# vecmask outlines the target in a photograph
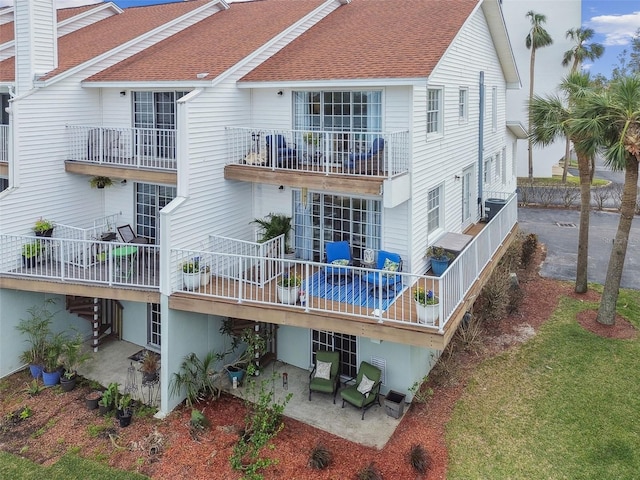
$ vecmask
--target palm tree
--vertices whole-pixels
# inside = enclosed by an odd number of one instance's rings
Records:
[[[591,192],[591,170],[592,160],[595,156],[596,145],[591,137],[570,132],[569,126],[576,117],[575,106],[585,97],[592,87],[588,73],[573,73],[564,79],[560,86],[560,90],[565,94],[564,99],[557,95],[549,95],[545,97],[535,96],[529,106],[531,117],[530,141],[534,144],[548,145],[558,138],[565,137],[574,143],[578,160],[580,179],[581,202],[577,265],[575,293],[586,293],[588,288],[588,250]]]
[[[594,135],[596,140],[604,149],[605,162],[612,170],[626,171],[620,208],[620,218],[609,261],[605,283],[597,318],[598,322],[607,325],[613,325],[615,321],[616,306],[631,226],[636,206],[638,189],[638,166],[640,159],[640,75],[628,77],[621,77],[612,81],[607,89],[589,95],[577,106],[576,119],[570,127],[572,134]]]
[[[531,28],[525,39],[526,48],[531,50],[530,62],[529,97],[529,104],[533,100],[534,92],[535,54],[537,49],[551,45],[553,41],[550,35],[542,26],[546,21],[546,16],[529,10],[526,15],[530,20],[531,24]],[[533,159],[532,142],[529,138],[528,145],[528,177],[531,182],[533,179]],[[529,111],[529,123],[528,128],[531,129],[531,114]]]
[[[594,30],[589,28],[577,28],[575,29],[569,29],[566,33],[566,38],[571,40],[575,43],[573,47],[565,52],[562,61],[562,66],[567,66],[572,62],[571,73],[576,73],[585,59],[592,61],[602,56],[604,52],[604,46],[598,43],[589,43],[594,35]],[[567,136],[566,140],[565,157],[563,170],[562,183],[566,183],[568,168],[570,161],[570,149],[571,141]],[[595,170],[595,155],[592,158],[591,175]]]

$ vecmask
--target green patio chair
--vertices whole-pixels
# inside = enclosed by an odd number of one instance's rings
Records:
[[[356,379],[355,384],[344,389],[340,392],[343,400],[342,405],[343,409],[346,401],[362,410],[362,419],[363,421],[365,411],[371,407],[376,402],[381,406],[379,397],[381,382],[381,375],[382,373],[380,369],[364,361],[362,361],[359,367]],[[362,382],[365,375],[369,382]]]
[[[315,356],[315,365],[309,376],[309,401],[311,401],[311,393],[314,391],[325,393],[333,393],[333,403],[335,404],[336,395],[338,390],[340,370],[339,368],[340,356],[339,352],[319,350]],[[330,363],[329,372],[323,371],[327,363]],[[324,362],[325,366],[321,364],[320,370],[318,367],[319,362]],[[325,378],[328,372],[328,378]]]

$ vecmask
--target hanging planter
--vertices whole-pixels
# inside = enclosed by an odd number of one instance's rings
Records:
[[[112,180],[108,177],[100,176],[95,176],[90,179],[90,184],[91,188],[96,188],[101,189],[112,186],[113,184]]]

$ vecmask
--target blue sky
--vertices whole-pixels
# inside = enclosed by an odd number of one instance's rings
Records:
[[[582,26],[593,28],[596,33],[595,41],[605,45],[605,55],[592,64],[585,64],[584,67],[588,69],[594,74],[601,73],[608,77],[613,67],[618,63],[617,58],[620,52],[629,45],[631,37],[640,26],[640,0],[582,0]],[[120,8],[172,2],[180,0],[113,0]],[[97,3],[102,0],[56,0],[58,7],[65,7]],[[0,0],[0,7],[11,4],[13,0]]]
[[[603,44],[605,48],[605,54],[591,65],[583,65],[594,74],[601,73],[609,77],[613,67],[618,64],[618,56],[625,48],[629,49],[631,37],[640,26],[640,0],[582,0],[582,17],[583,26],[591,28],[595,31],[594,41]]]

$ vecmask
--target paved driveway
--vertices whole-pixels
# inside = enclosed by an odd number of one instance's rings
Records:
[[[563,280],[575,281],[578,238],[579,211],[575,210],[532,208],[520,208],[518,216],[521,230],[527,233],[536,233],[540,242],[547,245],[547,256],[541,268],[541,276]],[[618,226],[619,214],[600,211],[591,211],[590,223],[588,281],[595,283],[604,284],[613,240]],[[625,288],[640,289],[640,217],[636,216],[633,220],[622,278],[621,286]]]

